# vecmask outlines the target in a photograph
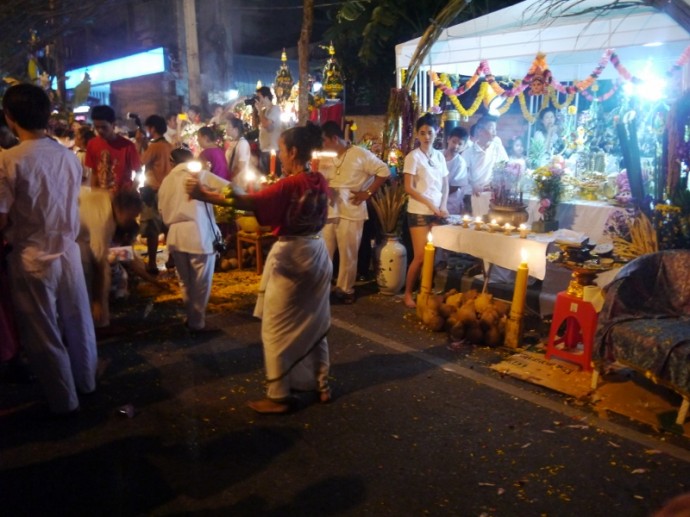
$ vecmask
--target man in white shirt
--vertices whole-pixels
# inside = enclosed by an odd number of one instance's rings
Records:
[[[463,128],[459,126],[452,129],[448,135],[444,155],[449,173],[449,194],[447,202],[447,207],[449,214],[460,214],[467,213],[471,210],[464,206],[464,194],[469,192],[469,181],[466,162],[462,155],[468,140],[468,132]]]
[[[319,168],[329,182],[329,187],[334,190],[334,198],[329,205],[328,219],[323,231],[324,238],[331,260],[337,248],[339,253],[339,271],[334,296],[346,305],[355,302],[354,284],[356,279],[358,252],[361,241],[364,223],[368,218],[366,202],[390,176],[390,171],[387,165],[372,153],[364,148],[352,145],[344,139],[344,134],[340,126],[334,121],[328,121],[322,125],[323,137],[323,149],[338,153],[335,157],[321,160]]]
[[[28,84],[18,84],[6,90],[2,103],[8,125],[18,137],[21,144],[0,153],[0,229],[13,249],[8,256],[12,294],[21,343],[28,356],[31,367],[43,389],[50,411],[55,415],[63,416],[79,411],[79,400],[77,392],[85,394],[96,390],[97,351],[95,334],[77,239],[80,226],[78,200],[83,168],[74,153],[48,137],[46,130],[51,111],[51,102],[42,88]]]
[[[175,149],[171,155],[175,166],[162,182],[158,195],[158,206],[164,222],[168,227],[167,244],[169,252],[173,255],[183,297],[187,318],[186,327],[191,333],[202,332],[205,328],[205,312],[210,295],[216,255],[213,242],[221,237],[211,205],[191,198],[185,190],[185,181],[192,173],[189,163],[194,157],[187,149]],[[205,170],[193,172],[198,175],[199,181],[208,189],[219,192],[229,185],[228,181]]]
[[[279,106],[273,104],[273,95],[269,87],[263,86],[256,90],[256,102],[254,106],[259,118],[259,145],[261,153],[260,160],[260,167],[265,174],[270,173],[270,156],[271,150],[278,154],[280,135],[282,131],[281,114],[281,110]],[[275,163],[275,174],[280,177],[280,161],[276,156]]]
[[[488,191],[490,188],[494,166],[499,162],[508,160],[507,153],[499,137],[496,136],[496,118],[485,114],[476,124],[476,137],[473,145],[462,154],[467,164],[470,185],[472,190],[473,215],[482,215],[488,211],[488,204],[485,210],[477,207],[479,198],[484,191]]]

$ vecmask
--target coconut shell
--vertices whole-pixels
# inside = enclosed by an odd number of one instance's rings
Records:
[[[483,330],[487,330],[498,325],[499,317],[497,312],[493,309],[485,310],[480,319],[480,324]]]
[[[441,304],[438,311],[440,315],[444,317],[446,319],[448,318],[457,311],[457,307],[444,303],[442,304]]]
[[[453,288],[445,293],[443,297],[445,302],[447,303],[447,299],[451,296],[452,296],[458,293],[457,289]]]
[[[510,305],[508,302],[501,300],[494,299],[493,304],[494,308],[498,311],[499,315],[504,316],[502,315],[507,315],[510,309]]]
[[[475,308],[478,313],[482,313],[492,304],[493,295],[489,293],[480,293],[474,301],[475,305]]]
[[[437,332],[442,331],[444,326],[445,320],[440,314],[435,313],[430,319],[427,325],[432,331]]]
[[[483,344],[484,340],[484,333],[481,328],[477,325],[478,326],[471,326],[466,328],[465,337],[470,343],[478,345]]]
[[[457,311],[453,313],[446,319],[445,326],[448,330],[453,326],[459,322],[458,315]]]
[[[497,326],[495,326],[488,329],[485,333],[484,340],[486,345],[492,347],[496,347],[501,345],[502,340],[502,336],[500,331]]]
[[[450,329],[449,334],[450,338],[454,341],[462,341],[465,337],[465,326],[461,323],[457,323]]]
[[[476,317],[476,313],[472,305],[466,304],[461,307],[457,312],[457,320],[462,323],[466,325],[474,323],[477,319]]]
[[[443,302],[442,297],[437,295],[430,295],[427,303],[427,307],[432,310],[438,312],[438,311],[440,307]]]
[[[464,298],[466,301],[469,300],[474,300],[478,295],[479,294],[477,290],[473,289],[464,293]]]
[[[446,304],[454,306],[459,308],[462,304],[463,300],[463,293],[456,293],[446,298]]]

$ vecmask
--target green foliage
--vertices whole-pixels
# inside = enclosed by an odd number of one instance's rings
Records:
[[[368,111],[385,111],[389,90],[395,86],[395,45],[422,35],[429,25],[431,20],[448,4],[448,0],[351,0],[346,2],[337,10],[332,13],[333,26],[325,32],[324,40],[333,42],[348,79],[346,86],[348,90],[347,98],[351,101],[357,99],[357,105],[370,107]],[[500,8],[517,3],[517,0],[472,1],[463,12],[451,23],[458,23]]]

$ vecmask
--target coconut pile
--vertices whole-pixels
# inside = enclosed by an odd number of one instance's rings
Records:
[[[417,315],[426,327],[435,332],[446,331],[453,342],[464,341],[477,345],[500,346],[504,343],[506,321],[508,320],[509,304],[501,300],[494,299],[491,293],[479,293],[475,290],[471,290],[465,293],[453,289],[442,295],[430,295],[426,301],[418,299],[417,308]]]

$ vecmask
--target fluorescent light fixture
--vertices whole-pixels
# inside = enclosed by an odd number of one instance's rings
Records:
[[[239,90],[235,89],[229,89],[227,93],[227,97],[228,101],[232,101],[238,98],[239,96]]]
[[[663,45],[665,43],[657,41],[656,42],[652,42],[641,45],[644,47],[658,47]]]
[[[80,105],[82,106],[75,107],[73,110],[74,113],[88,113],[90,110],[90,106],[86,105]]]
[[[74,89],[84,78],[85,73],[89,74],[92,86],[130,78],[165,72],[165,59],[163,46],[149,51],[140,53],[121,58],[76,69],[67,72],[66,89]],[[55,79],[52,88],[57,88]]]

